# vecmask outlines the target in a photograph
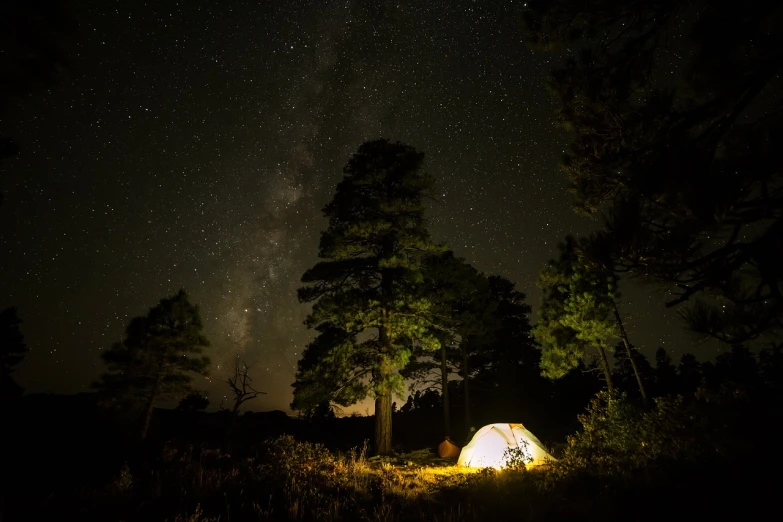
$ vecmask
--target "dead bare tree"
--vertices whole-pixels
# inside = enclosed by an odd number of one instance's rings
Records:
[[[234,419],[238,416],[240,407],[244,403],[261,395],[265,395],[266,392],[256,390],[252,385],[252,379],[249,375],[249,371],[253,366],[238,358],[234,361],[233,369],[233,373],[226,381],[234,395],[234,404],[232,412]],[[230,411],[221,404],[220,410],[224,411]]]

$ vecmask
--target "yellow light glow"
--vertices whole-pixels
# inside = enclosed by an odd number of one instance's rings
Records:
[[[535,466],[554,459],[544,448],[541,442],[521,424],[515,424],[503,423],[484,426],[474,436],[468,445],[463,448],[459,456],[458,465],[476,468],[487,468],[502,469],[508,466],[510,457],[509,450],[523,452],[527,466]]]

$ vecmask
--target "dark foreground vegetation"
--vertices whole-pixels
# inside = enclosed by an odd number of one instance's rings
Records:
[[[125,430],[121,420],[96,404],[93,396],[27,396],[8,421],[10,440],[4,446],[3,520],[189,521],[206,520],[486,520],[496,516],[525,520],[587,519],[592,520],[656,520],[666,517],[712,518],[739,517],[746,519],[774,511],[776,471],[783,462],[777,429],[783,419],[780,380],[783,357],[779,350],[769,350],[758,360],[747,352],[734,350],[711,365],[695,393],[657,397],[646,404],[623,393],[613,400],[604,391],[595,396],[580,419],[581,427],[558,452],[559,461],[548,467],[477,470],[459,469],[427,449],[402,448],[389,457],[370,457],[363,439],[372,439],[373,417],[326,418],[318,420],[293,419],[280,412],[244,415],[233,425],[230,414],[157,410],[146,444],[139,446],[137,432]],[[424,416],[437,426],[437,417],[425,407],[395,414],[395,437],[414,443],[429,436]]]

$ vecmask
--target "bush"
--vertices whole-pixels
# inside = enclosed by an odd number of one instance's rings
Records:
[[[529,450],[527,441],[521,441],[521,446],[513,448],[509,448],[504,451],[504,469],[514,471],[518,471],[525,470],[530,463],[534,460],[530,451]]]
[[[266,442],[260,470],[264,476],[273,477],[284,476],[296,480],[333,469],[337,461],[336,457],[326,448],[321,444],[298,441],[288,434]]]
[[[649,408],[643,408],[633,403],[624,394],[612,399],[606,392],[600,392],[591,402],[586,413],[578,416],[583,428],[569,438],[563,457],[554,466],[561,471],[567,472],[580,470],[601,475],[623,474],[630,471],[663,464],[663,462],[695,458],[705,451],[705,441],[697,439],[698,428],[694,412],[685,403],[682,397],[672,397],[656,398]]]
[[[133,477],[129,467],[127,463],[122,467],[119,473],[116,477],[113,482],[113,487],[118,491],[124,493],[132,490],[133,486]]]

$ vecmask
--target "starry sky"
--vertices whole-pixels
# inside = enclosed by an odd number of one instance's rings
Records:
[[[237,355],[253,365],[254,384],[269,394],[247,404],[252,410],[288,409],[297,361],[312,335],[302,323],[309,309],[295,298],[301,274],[316,261],[319,232],[326,226],[320,210],[330,199],[347,160],[363,141],[380,137],[403,141],[426,153],[427,169],[437,181],[438,200],[430,214],[432,235],[483,271],[507,276],[538,305],[537,274],[565,234],[582,234],[596,225],[573,214],[558,160],[569,139],[553,122],[553,103],[544,84],[551,57],[533,53],[524,42],[521,2],[399,0],[237,1],[154,1],[106,0],[78,13],[81,38],[71,58],[71,69],[58,85],[24,100],[1,125],[19,144],[22,153],[4,164],[0,184],[6,199],[0,209],[0,307],[17,305],[31,352],[15,375],[28,392],[84,392],[103,369],[99,352],[122,338],[127,321],[183,287],[201,308],[213,364],[211,379],[195,381],[217,404],[226,392],[225,369]],[[680,329],[675,313],[662,311],[663,296],[648,288],[628,287],[622,304],[632,339],[650,357],[658,346],[669,347],[676,360],[685,351],[703,355]]]

